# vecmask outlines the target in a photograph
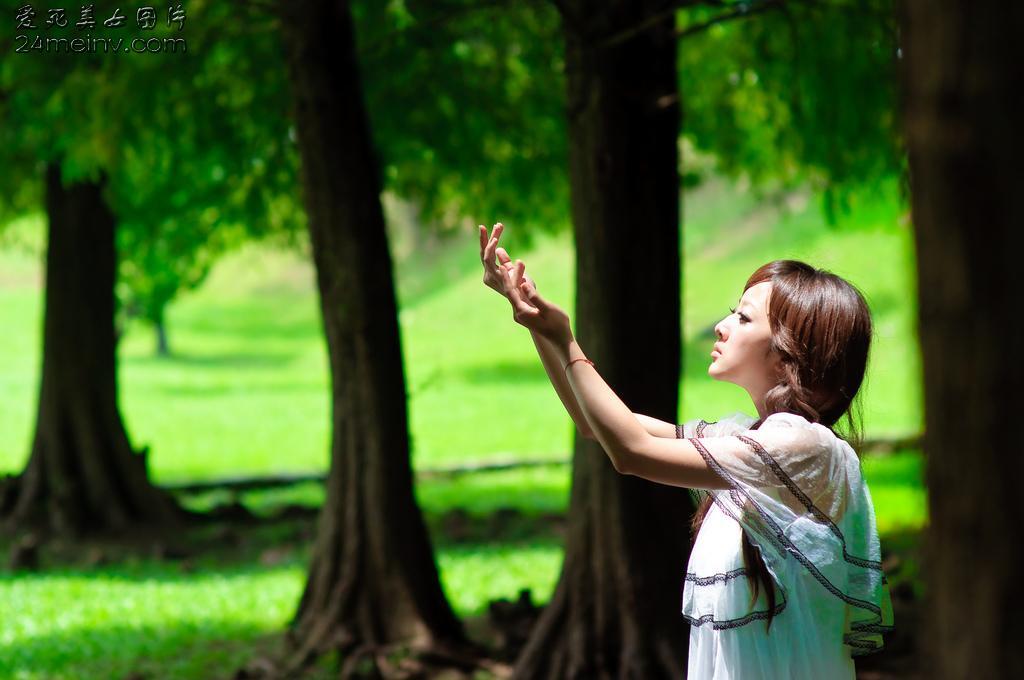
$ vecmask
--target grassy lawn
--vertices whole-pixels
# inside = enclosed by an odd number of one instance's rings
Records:
[[[304,581],[311,531],[287,526],[250,536],[229,552],[176,561],[131,559],[107,565],[62,567],[28,575],[0,574],[0,599],[6,611],[0,631],[0,678],[37,679],[123,678],[134,671],[153,678],[226,678],[235,669],[280,644],[279,635],[294,612]],[[555,467],[482,473],[419,483],[416,492],[433,535],[443,587],[460,617],[482,616],[490,599],[514,599],[521,588],[530,588],[535,603],[549,600],[561,567],[562,549],[558,534],[537,529],[539,516],[563,512],[568,505],[569,467]],[[878,515],[884,557],[908,531],[918,530],[925,521],[925,500],[920,481],[921,457],[915,452],[901,452],[890,456],[866,458],[864,466]],[[245,493],[241,500],[257,514],[287,503],[317,505],[323,498],[322,486],[308,483],[285,491]],[[918,565],[910,554],[899,571],[889,576],[893,587],[909,579],[917,590]],[[468,515],[470,528],[455,540],[454,508]],[[197,508],[223,500],[212,493],[193,499],[190,505]],[[513,518],[498,527],[496,521],[502,511],[515,510]]]
[[[182,297],[168,312],[173,358],[154,359],[152,329],[133,324],[119,348],[122,410],[134,445],[151,447],[151,474],[161,482],[280,472],[323,471],[327,463],[328,385],[312,269],[299,255],[252,245],[222,261],[202,288]],[[288,529],[245,537],[228,552],[171,560],[136,558],[89,564],[87,557],[31,574],[0,573],[0,678],[123,678],[134,672],[146,678],[228,678],[237,667],[275,645],[301,594],[310,543],[309,531]],[[720,182],[713,182],[686,196],[684,329],[686,340],[679,420],[750,410],[744,391],[706,377],[713,326],[739,297],[747,275],[769,259],[793,257],[830,269],[859,285],[873,311],[876,333],[864,394],[864,424],[868,437],[920,432],[922,422],[911,233],[892,194],[877,196],[836,227],[824,226],[815,196],[793,195],[776,206]],[[574,430],[544,374],[527,331],[513,322],[507,303],[481,285],[475,231],[461,243],[401,262],[396,266],[401,315],[414,466],[421,469],[466,461],[516,457],[567,460]],[[535,603],[549,599],[562,562],[561,539],[547,519],[565,514],[569,491],[568,465],[421,480],[415,491],[432,533],[445,592],[460,617],[480,616],[492,598],[514,598],[522,587],[531,589]],[[0,472],[17,472],[26,460],[36,407],[41,311],[38,220],[9,230],[0,257]],[[893,545],[908,551],[891,584],[909,581],[919,591],[919,570],[911,544],[927,520],[919,451],[864,458],[864,469],[874,499],[884,556]],[[572,312],[573,252],[568,234],[541,241],[533,252],[511,254],[524,259],[543,293]],[[317,483],[244,495],[240,499],[258,514],[268,515],[286,503],[318,507],[324,494]],[[206,508],[229,499],[223,491],[188,498],[191,507]]]
[[[154,358],[152,330],[139,322],[130,326],[120,350],[121,408],[134,445],[150,447],[152,475],[163,482],[231,475],[325,470],[328,438],[328,377],[312,269],[300,254],[252,246],[222,260],[204,286],[172,305],[168,324],[174,357]],[[706,374],[713,326],[739,298],[745,278],[759,265],[773,258],[801,258],[849,278],[863,290],[875,317],[876,335],[863,395],[868,436],[919,432],[922,426],[918,352],[913,325],[916,314],[911,240],[894,197],[884,195],[835,228],[824,226],[816,200],[793,195],[784,209],[760,202],[723,184],[714,182],[687,196],[684,321],[685,341],[680,420],[751,409],[746,394],[734,385],[712,381]],[[507,302],[481,284],[475,231],[445,250],[396,264],[399,298],[415,300],[400,311],[414,466],[423,467],[508,457],[567,459],[574,429],[545,375],[527,331],[513,322]],[[0,319],[6,332],[0,335],[0,472],[21,470],[28,453],[36,406],[42,303],[37,260],[9,249],[0,253]],[[569,234],[542,241],[532,253],[511,253],[525,260],[543,293],[573,314],[573,257]],[[17,225],[38,248],[40,222]]]

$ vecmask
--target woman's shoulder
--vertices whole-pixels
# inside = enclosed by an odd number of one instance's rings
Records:
[[[740,411],[735,411],[719,416],[717,420],[708,422],[711,430],[718,435],[747,430],[755,423],[757,419]]]
[[[822,449],[830,450],[842,459],[852,456],[853,460],[857,459],[856,453],[851,444],[841,437],[831,428],[820,423],[810,421],[805,417],[799,414],[788,412],[778,412],[768,416],[761,425],[760,429],[789,428],[800,430],[816,435],[813,439]]]
[[[820,423],[809,421],[805,416],[790,412],[778,412],[768,415],[762,424],[762,427],[786,427],[791,428],[813,430],[830,439],[841,439],[831,428]]]

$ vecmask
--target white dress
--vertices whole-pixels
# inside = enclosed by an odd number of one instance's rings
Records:
[[[730,489],[690,489],[696,502],[709,493],[713,500],[692,549],[683,590],[682,616],[691,624],[687,676],[692,680],[833,679],[856,678],[853,657],[882,649],[882,633],[894,629],[889,588],[880,563],[880,549],[872,502],[854,450],[828,428],[791,413],[771,414],[756,431],[748,429],[756,420],[740,412],[710,423],[698,419],[677,426],[677,437],[690,439],[706,462],[729,482]],[[762,584],[751,607],[751,580],[756,578],[744,568],[741,539],[744,531],[764,558],[775,588],[775,614],[767,631],[768,600]]]

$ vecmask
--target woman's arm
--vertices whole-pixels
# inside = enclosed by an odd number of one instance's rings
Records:
[[[649,434],[656,437],[671,438],[676,438],[676,424],[661,420],[642,414],[634,413],[634,415],[645,428]]]
[[[556,369],[564,367],[567,382],[576,402],[576,407],[618,472],[642,477],[663,483],[694,488],[729,488],[689,440],[653,436],[601,377],[592,363],[587,359],[573,336],[568,315],[564,310],[542,298],[532,283],[524,277],[525,265],[518,259],[514,265],[503,272],[504,289],[514,309],[513,319],[548,342],[537,344],[543,355],[548,355],[547,369],[552,380],[561,375]],[[671,444],[671,450],[663,451],[663,444]]]
[[[637,422],[637,414],[632,413],[599,374],[595,367],[584,362],[578,362],[569,367],[567,380],[588,423],[618,472],[673,486],[706,489],[727,489],[731,486],[713,469],[691,440],[654,436]],[[565,341],[552,340],[555,357],[566,362],[586,357],[569,331]]]
[[[531,336],[540,356],[542,363],[555,390],[575,424],[580,435],[588,439],[595,439],[573,393],[559,359],[555,356],[554,347],[551,343],[537,332],[531,329]]]
[[[554,348],[549,341],[535,331],[531,330],[532,337],[546,371],[559,397],[575,424],[580,436],[589,439],[596,439],[587,422],[581,410],[563,369],[554,353]],[[652,436],[668,438],[676,438],[675,424],[638,413],[633,414]]]
[[[570,387],[562,365],[554,353],[554,346],[537,331],[531,329],[531,335],[546,372],[556,392],[576,426],[578,433],[585,438],[595,439]],[[497,247],[497,243],[504,228],[501,223],[496,223],[489,238],[485,225],[479,225],[481,259],[485,272],[483,282],[491,288],[506,297],[505,286],[505,272],[513,266],[510,258],[504,248]]]

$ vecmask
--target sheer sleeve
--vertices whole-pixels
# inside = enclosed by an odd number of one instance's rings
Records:
[[[681,431],[713,470],[727,482],[729,489],[701,489],[697,495],[709,494],[720,509],[737,521],[764,558],[767,567],[780,583],[787,572],[813,577],[824,589],[823,594],[844,601],[847,611],[844,639],[855,656],[880,650],[883,645],[881,633],[892,630],[893,617],[887,582],[880,563],[880,548],[871,496],[861,476],[859,461],[853,449],[828,428],[791,413],[775,413],[764,420],[758,429],[738,431],[733,428]]]
[[[734,412],[715,421],[708,422],[700,418],[690,420],[676,425],[676,438],[682,439],[714,437],[744,432],[757,420],[741,412]],[[695,504],[700,503],[706,491],[699,489],[687,488]]]

